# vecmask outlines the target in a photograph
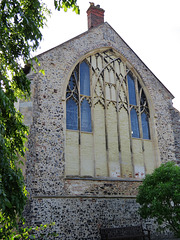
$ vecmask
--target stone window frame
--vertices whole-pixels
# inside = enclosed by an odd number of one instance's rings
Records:
[[[66,96],[65,98],[66,90],[67,86],[71,75],[75,67],[76,66],[82,62],[90,56],[99,52],[101,53],[102,52],[110,50],[111,51],[126,64],[126,66],[134,77],[136,84],[136,89],[137,87],[137,82],[139,82],[142,88],[147,99],[149,111],[149,128],[151,139],[152,139],[155,153],[155,159],[154,168],[158,167],[160,165],[160,161],[158,145],[157,136],[155,128],[155,122],[154,115],[155,117],[154,108],[152,102],[152,100],[146,87],[142,79],[139,74],[124,56],[115,50],[111,48],[102,48],[100,49],[96,49],[85,55],[76,61],[76,62],[73,66],[71,71],[66,79],[66,82],[64,86],[64,90],[63,93],[64,93],[63,100],[65,112],[66,112]],[[141,134],[142,144],[144,140],[145,141],[146,141],[150,139],[143,139],[142,136],[142,129],[141,127],[140,136]],[[114,179],[108,175],[106,178],[107,179]],[[101,177],[97,177],[95,176],[92,178],[97,179],[101,179]],[[132,179],[134,178],[135,180],[135,176],[133,175]],[[84,178],[80,176],[80,180]],[[129,129],[131,130],[131,128],[129,125]],[[66,125],[64,129],[66,130]],[[77,176],[74,176],[75,179]],[[70,177],[74,177],[72,176],[70,176]],[[65,118],[66,120],[66,115]]]

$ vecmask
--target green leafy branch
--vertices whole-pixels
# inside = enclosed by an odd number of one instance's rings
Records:
[[[139,192],[137,197],[137,201],[140,205],[139,212],[142,218],[146,219],[147,218],[154,218],[160,227],[161,230],[165,229],[169,229],[175,233],[180,238],[180,167],[176,165],[172,162],[168,162],[165,164],[163,164],[158,168],[151,174],[146,176],[142,184],[139,188]]]

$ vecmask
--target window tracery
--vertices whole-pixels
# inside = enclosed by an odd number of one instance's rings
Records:
[[[153,149],[150,132],[149,121],[150,116],[148,104],[146,96],[138,78],[113,51],[109,50],[99,53],[97,53],[88,57],[76,66],[70,78],[66,93],[66,120],[67,136],[66,147],[67,169],[67,175],[89,175],[94,177],[98,176],[121,177],[135,177],[142,176],[149,171],[146,167],[146,163],[149,158],[145,152],[148,147]],[[76,148],[76,157],[71,151]],[[154,168],[153,162],[151,168],[150,170]],[[146,144],[143,141],[148,140]],[[75,166],[76,170],[72,170]]]

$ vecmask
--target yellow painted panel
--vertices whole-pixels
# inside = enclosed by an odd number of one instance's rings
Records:
[[[116,101],[116,90],[114,85],[113,87],[112,85],[111,90],[112,99],[110,100],[115,101]]]
[[[142,140],[140,139],[135,139],[135,138],[132,140],[133,152],[134,165],[135,171],[135,177],[138,178],[144,178],[145,174],[144,163],[142,147]]]
[[[102,59],[103,58],[99,57],[97,59],[97,66],[100,70],[101,71],[103,67],[102,64]]]
[[[106,98],[107,100],[111,100],[110,93],[110,89],[109,85],[106,85],[105,89],[106,91]]]
[[[124,78],[126,75],[126,69],[123,63],[121,61],[120,65],[120,69],[121,73],[123,76]]]
[[[84,176],[94,176],[94,169],[93,152],[93,137],[91,133],[87,133],[83,132],[82,134],[81,132],[81,144],[80,148],[81,160],[81,175]]]
[[[103,95],[102,94],[102,87],[100,83],[100,81],[98,81],[96,87],[95,91],[96,89],[96,94],[99,96]]]
[[[119,77],[120,71],[120,66],[118,62],[116,60],[115,63],[115,73],[119,74],[118,75]]]
[[[119,78],[116,82],[116,90],[119,91],[120,87],[120,82]]]
[[[118,143],[117,124],[117,114],[115,108],[115,106],[111,103],[107,111],[107,124],[108,138],[109,156],[109,161],[110,173],[110,177],[120,177],[120,167],[119,156]]]
[[[96,59],[94,55],[92,56],[91,57],[91,63],[93,68],[96,69]]]
[[[79,175],[79,152],[78,135],[79,133],[75,131],[66,130],[66,175]]]
[[[146,174],[148,174],[152,173],[155,168],[155,155],[154,153],[152,141],[149,140],[145,140],[144,143],[144,147],[145,151],[144,152],[145,160]]]
[[[108,83],[110,83],[110,76],[109,78],[110,74],[109,76],[109,71],[106,69],[108,68],[104,69],[104,81]]]
[[[104,86],[104,80],[101,75],[99,78],[99,80],[101,88],[102,90]]]
[[[126,110],[123,107],[119,113],[119,119],[120,137],[121,150],[122,168],[122,177],[128,177],[128,178],[133,176],[132,166],[131,161],[130,141],[129,132],[128,115]]]
[[[99,103],[95,106],[94,111],[94,147],[96,166],[96,175],[99,176],[107,176],[107,165],[106,154],[106,150],[105,145],[106,147],[105,140],[105,132],[104,113],[104,108]]]
[[[115,84],[115,78],[114,73],[111,69],[109,76],[110,74],[109,78],[110,76],[109,82],[113,84]]]
[[[97,82],[97,79],[95,74],[93,74],[92,77],[92,89],[94,90]],[[94,91],[92,91],[91,94],[93,98],[94,95]]]
[[[122,102],[127,102],[126,91],[127,93],[126,85],[124,81],[121,83],[120,94]]]

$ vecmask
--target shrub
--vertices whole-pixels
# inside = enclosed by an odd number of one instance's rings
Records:
[[[177,237],[180,237],[180,167],[176,165],[172,162],[168,162],[163,164],[158,168],[151,174],[147,175],[144,180],[142,185],[139,188],[139,190],[136,201],[140,204],[139,212],[141,217],[145,219],[148,218],[154,218],[158,224],[161,230],[167,228],[174,232]]]

